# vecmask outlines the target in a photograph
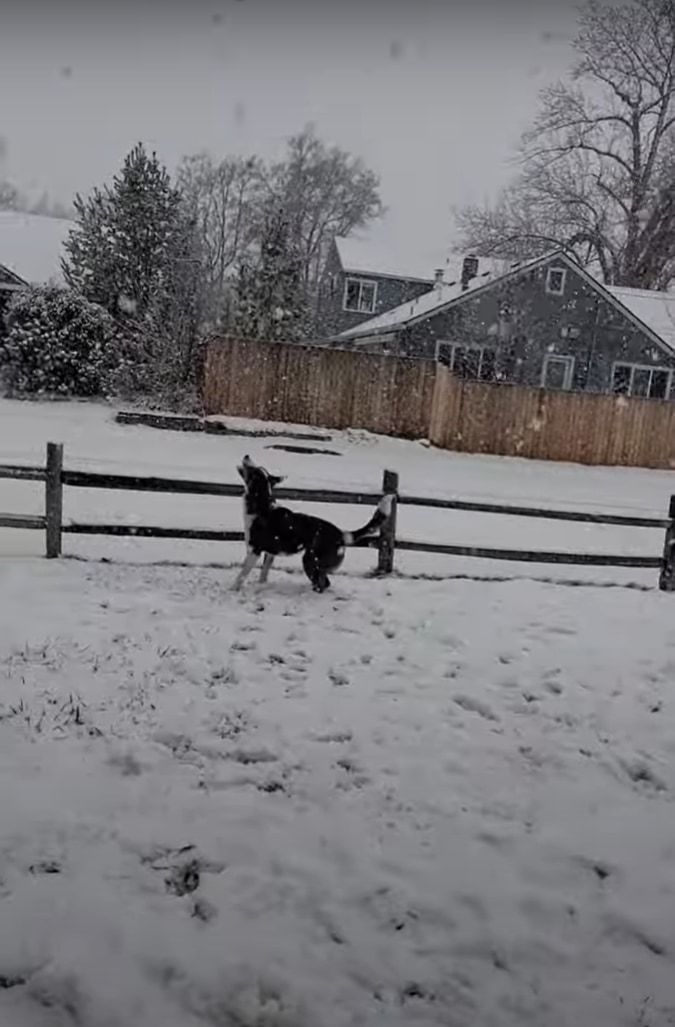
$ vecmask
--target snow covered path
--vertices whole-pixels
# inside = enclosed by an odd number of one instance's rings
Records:
[[[664,1027],[675,1022],[675,816],[674,599],[654,591],[512,583],[372,581],[339,576],[333,594],[315,598],[299,574],[274,573],[267,590],[234,597],[227,589],[231,574],[220,570],[21,559],[0,562],[0,1022],[5,1027],[375,1027],[569,1027]]]

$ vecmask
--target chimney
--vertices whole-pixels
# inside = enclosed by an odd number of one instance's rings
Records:
[[[443,284],[443,280],[444,270],[443,268],[438,268],[434,270],[434,286],[438,287]]]
[[[474,255],[470,255],[465,257],[463,262],[461,280],[462,290],[467,291],[470,281],[477,276],[478,272],[479,264],[478,258]]]

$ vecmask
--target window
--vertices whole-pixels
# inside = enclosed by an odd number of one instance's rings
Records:
[[[489,347],[477,346],[467,346],[444,342],[437,342],[436,360],[445,365],[459,377],[469,380],[492,382],[497,379],[496,364],[496,350]]]
[[[575,358],[565,355],[550,355],[544,357],[542,372],[542,387],[549,389],[568,390],[572,387]]]
[[[673,376],[674,372],[667,368],[616,362],[613,369],[612,390],[616,395],[622,395],[658,399],[668,399],[671,394]]]
[[[346,311],[362,313],[375,313],[377,286],[377,282],[351,278],[347,278],[345,288],[343,306]]]
[[[549,268],[547,272],[545,289],[548,294],[559,296],[563,295],[565,290],[566,270],[558,268]]]

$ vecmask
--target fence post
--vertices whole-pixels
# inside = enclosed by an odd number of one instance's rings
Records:
[[[63,445],[51,442],[47,444],[46,471],[45,507],[46,521],[46,558],[56,558],[61,555],[62,547],[62,504],[63,488],[62,479],[63,457]]]
[[[669,513],[670,522],[666,530],[661,570],[659,580],[659,589],[668,592],[675,592],[675,494],[670,498]]]
[[[378,555],[377,574],[389,574],[393,572],[396,531],[397,509],[397,499],[399,480],[397,472],[385,470],[383,474],[382,494],[392,496],[391,516],[387,519],[381,527],[378,544]]]

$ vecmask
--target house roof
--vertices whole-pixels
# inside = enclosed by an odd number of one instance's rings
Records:
[[[675,354],[675,294],[603,285],[573,260],[570,255],[561,250],[554,250],[538,258],[512,264],[500,272],[495,272],[494,265],[482,273],[479,266],[479,274],[471,280],[466,290],[462,289],[461,281],[437,285],[433,289],[414,300],[400,305],[340,334],[337,338],[341,340],[362,338],[367,339],[395,331],[448,308],[457,302],[503,279],[554,261],[563,263],[572,268],[626,317],[649,335],[655,343],[670,354]]]
[[[466,290],[462,287],[461,274],[451,282],[438,284],[428,292],[411,301],[406,302],[352,328],[340,334],[338,338],[347,339],[383,334],[405,326],[412,322],[441,311],[459,299],[467,296],[502,278],[531,268],[547,262],[557,255],[563,258],[564,254],[558,250],[528,261],[515,262],[488,260],[486,269],[482,270],[486,262],[484,258],[479,258],[479,272],[468,284]]]
[[[606,290],[666,344],[675,353],[675,295],[671,293],[621,287],[605,286]]]
[[[444,281],[451,281],[460,277],[463,258],[446,247],[432,247],[416,253],[401,249],[391,240],[351,236],[334,238],[343,271],[352,273],[425,282],[433,285],[436,270],[443,270]],[[482,267],[498,273],[504,270],[505,261],[492,258],[480,258]]]
[[[72,221],[63,219],[12,211],[0,211],[0,264],[29,284],[63,283],[63,276],[59,260],[64,254],[64,244],[69,232],[75,226]]]

